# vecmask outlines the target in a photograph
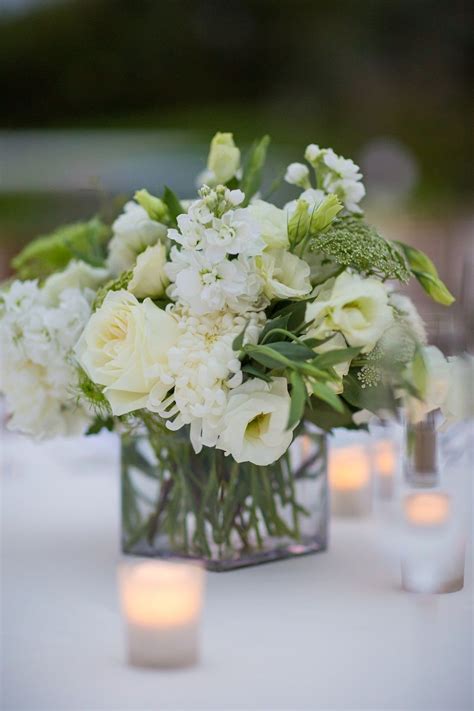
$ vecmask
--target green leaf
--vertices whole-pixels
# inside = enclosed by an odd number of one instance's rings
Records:
[[[310,245],[311,250],[321,253],[344,267],[350,267],[361,273],[374,274],[383,279],[397,279],[403,282],[408,282],[410,277],[410,271],[403,252],[393,243],[381,237],[373,227],[365,223],[361,218],[351,217],[336,218],[327,230],[311,238]]]
[[[421,251],[411,246],[399,241],[395,241],[395,242],[403,252],[411,269],[430,274],[435,277],[438,277],[437,269],[429,257]]]
[[[278,317],[288,315],[288,320],[286,328],[294,333],[298,331],[300,327],[304,322],[306,310],[306,301],[313,300],[314,296],[309,298],[295,302],[291,302],[286,306],[278,310],[277,315]]]
[[[115,422],[113,417],[108,417],[104,418],[99,416],[97,416],[89,427],[85,433],[86,436],[97,434],[103,429],[105,429],[109,431],[113,431]]]
[[[312,422],[317,426],[324,430],[329,432],[335,428],[342,427],[352,429],[359,428],[353,421],[352,417],[352,413],[348,406],[343,403],[344,408],[343,412],[339,412],[329,405],[321,400],[317,400],[317,406],[311,409],[306,407],[304,418]]]
[[[335,349],[321,354],[316,357],[313,362],[316,367],[324,369],[350,360],[360,353],[361,348],[357,348],[353,348]]]
[[[254,144],[246,161],[240,185],[240,189],[245,193],[245,199],[242,205],[247,206],[254,194],[259,190],[268,147],[270,142],[270,137],[266,135]]]
[[[256,346],[248,345],[244,347],[245,353],[252,359],[265,366],[272,369],[275,368],[282,369],[280,368],[290,366],[293,364],[287,358],[281,355],[276,351],[272,350],[269,346],[263,345]]]
[[[338,395],[333,392],[328,386],[323,383],[317,382],[312,382],[312,389],[315,396],[325,402],[338,412],[342,414],[344,411],[344,405]]]
[[[267,374],[263,371],[249,364],[245,364],[247,365],[242,366],[241,371],[253,376],[266,382],[271,382],[272,380],[271,376]]]
[[[428,295],[436,302],[446,306],[450,305],[456,300],[440,278],[429,273],[420,272],[416,270],[412,270],[419,283]]]
[[[79,222],[60,227],[50,234],[45,236],[41,236],[30,242],[11,262],[20,279],[44,278],[55,272],[64,270],[69,262],[75,258],[80,259],[93,266],[103,266],[105,258],[105,246],[110,234],[109,228],[98,218],[94,218],[87,222]]]
[[[302,377],[296,372],[292,372],[290,376],[290,382],[292,387],[291,392],[291,399],[288,423],[287,424],[287,429],[291,429],[302,419],[304,412],[307,394],[305,383]]]
[[[290,314],[284,314],[276,317],[267,321],[263,329],[260,333],[259,337],[259,341],[262,341],[272,330],[277,329],[287,329],[290,316]],[[266,342],[271,342],[271,335]],[[278,334],[275,334],[275,338],[279,338]]]
[[[283,341],[273,342],[268,344],[268,347],[291,360],[298,361],[303,361],[315,358],[314,357],[314,352],[308,347],[298,343]]]
[[[166,205],[168,209],[171,225],[176,226],[177,224],[177,217],[185,212],[185,211],[181,204],[179,199],[173,191],[169,187],[165,186],[163,196],[163,201]]]
[[[246,330],[248,325],[248,321],[242,330],[234,339],[232,345],[232,349],[239,352],[242,348]]]

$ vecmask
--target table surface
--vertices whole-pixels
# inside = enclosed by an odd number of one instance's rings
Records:
[[[460,711],[472,708],[472,565],[468,554],[465,589],[455,594],[436,596],[413,595],[401,592],[397,557],[390,550],[386,511],[360,521],[334,520],[329,552],[222,574],[208,574],[202,635],[203,651],[201,665],[182,671],[133,670],[125,664],[122,622],[118,607],[116,578],[119,532],[118,444],[113,434],[81,440],[49,442],[41,445],[10,435],[3,438],[2,513],[2,708],[6,711],[21,709],[30,711],[192,709],[246,709],[433,710]]]

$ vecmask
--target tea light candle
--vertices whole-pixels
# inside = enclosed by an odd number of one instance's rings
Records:
[[[135,666],[160,667],[177,667],[186,666],[196,663],[198,658],[198,635],[204,585],[204,571],[198,564],[158,561],[124,563],[119,569],[119,583],[121,604],[126,623],[129,663]]]
[[[397,464],[397,455],[396,444],[391,440],[388,439],[376,441],[373,447],[373,459],[375,475],[376,488],[376,492],[379,497],[383,499],[391,499],[394,493]]]
[[[337,516],[357,517],[369,514],[371,509],[371,488],[370,463],[367,451],[362,445],[352,445],[347,447],[335,448],[330,452],[329,461],[329,480],[331,492],[331,512]]]
[[[452,515],[452,501],[449,495],[440,491],[407,494],[403,503],[405,523],[409,526],[405,536],[405,543],[401,561],[402,585],[405,590],[412,592],[437,593],[453,592],[462,589],[464,582],[465,545],[461,528]]]

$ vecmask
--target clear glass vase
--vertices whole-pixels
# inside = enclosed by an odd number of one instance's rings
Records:
[[[303,427],[286,454],[272,465],[262,467],[249,463],[239,464],[216,449],[205,448],[198,454],[194,453],[187,432],[138,432],[122,436],[122,548],[125,553],[153,557],[182,557],[202,560],[209,570],[222,571],[324,550],[327,545],[328,512],[326,436],[311,426]]]

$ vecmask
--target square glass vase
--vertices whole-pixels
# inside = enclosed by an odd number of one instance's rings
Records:
[[[301,426],[291,446],[282,458],[267,467],[248,463],[239,464],[219,450],[205,447],[199,454],[194,453],[187,432],[139,432],[122,436],[121,457],[122,550],[126,554],[162,558],[180,557],[202,561],[208,570],[223,571],[326,550],[328,536],[327,437],[313,426]]]

